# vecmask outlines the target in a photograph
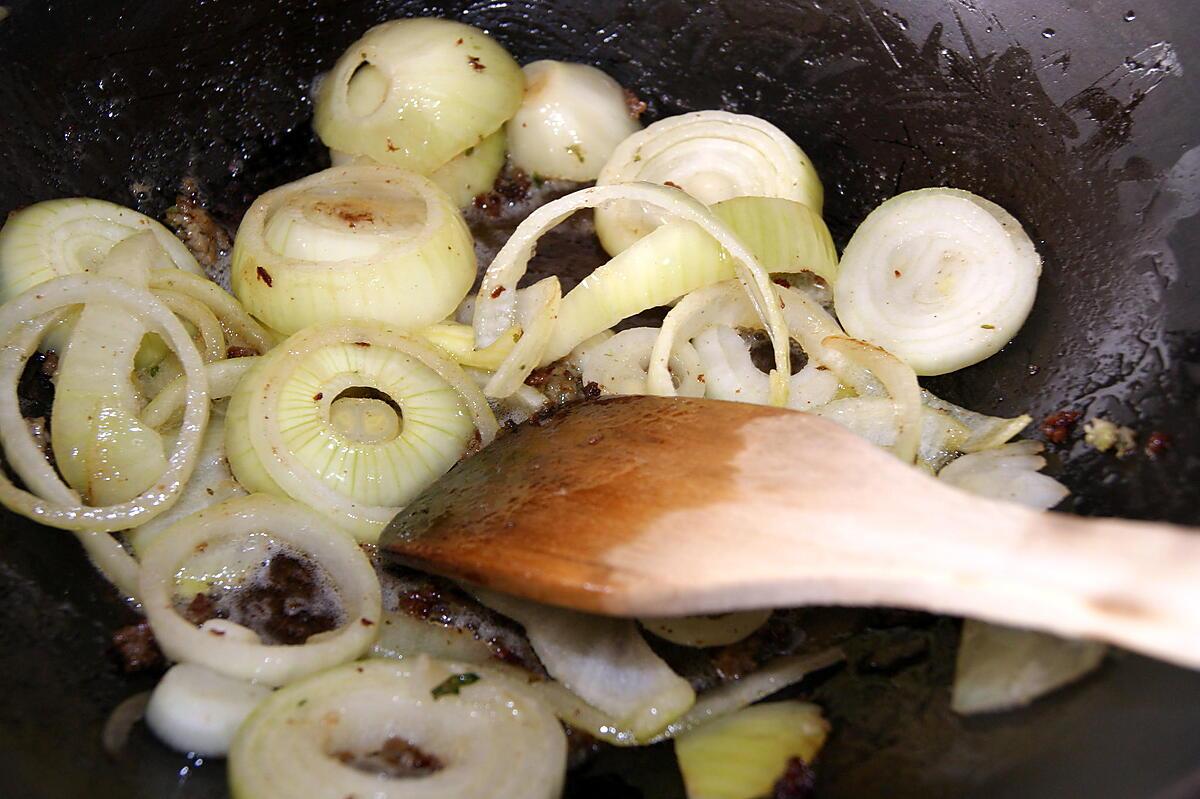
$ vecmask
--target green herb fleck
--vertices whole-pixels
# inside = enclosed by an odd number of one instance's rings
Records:
[[[537,188],[541,188],[544,184],[546,179],[542,176],[536,173],[534,173],[531,178],[533,185]]]
[[[435,700],[448,695],[458,695],[461,689],[476,682],[480,679],[479,675],[472,673],[459,673],[451,676],[432,689],[431,694]]]
[[[565,149],[577,159],[580,163],[584,163],[585,160],[581,146],[578,143],[567,146]]]
[[[308,701],[307,698],[301,698],[297,704],[297,707],[302,707],[306,705]]]
[[[156,377],[158,373],[160,368],[160,364],[156,364],[149,367],[148,372],[148,377],[152,378]]]
[[[475,148],[473,145],[472,147],[468,147],[464,152],[464,155],[468,157],[474,154]]]
[[[996,326],[989,324],[983,324],[982,323],[981,328],[987,330],[994,330]]]

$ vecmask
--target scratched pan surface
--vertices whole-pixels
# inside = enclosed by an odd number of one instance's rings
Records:
[[[0,36],[0,212],[61,194],[104,197],[161,217],[184,176],[196,178],[223,219],[234,222],[254,194],[325,165],[308,131],[307,84],[368,25],[394,16],[427,13],[457,17],[488,28],[523,61],[549,56],[598,63],[649,100],[652,116],[717,106],[767,116],[801,141],[826,178],[828,217],[840,244],[870,208],[897,191],[942,183],[975,190],[1003,204],[1027,225],[1046,258],[1045,274],[1032,320],[1004,353],[931,387],[981,411],[1045,414],[1066,406],[1169,435],[1172,447],[1157,461],[1138,454],[1119,462],[1075,445],[1057,450],[1055,469],[1075,493],[1068,510],[1200,523],[1200,432],[1196,423],[1200,357],[1200,137],[1200,11],[1192,0],[856,0],[717,2],[579,0],[554,2],[398,3],[327,0],[211,0],[207,2],[11,0]],[[805,691],[824,704],[837,730],[819,766],[822,796],[1188,797],[1200,794],[1200,676],[1120,653],[1097,676],[1026,711],[985,719],[957,720],[946,710],[956,626],[952,621],[907,621],[901,629],[925,641],[913,662],[880,672],[863,659]],[[129,616],[66,538],[5,514],[0,552],[0,797],[221,797],[223,768],[171,754],[139,730],[120,760],[106,759],[98,746],[100,725],[119,700],[149,684],[121,676],[106,653],[108,636]],[[668,748],[604,755],[570,783],[570,797],[682,797]]]

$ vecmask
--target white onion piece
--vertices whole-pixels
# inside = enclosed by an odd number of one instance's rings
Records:
[[[183,243],[159,223],[130,209],[101,200],[70,198],[40,202],[11,213],[0,230],[0,301],[6,301],[34,286],[54,277],[93,271],[117,243],[142,232],[150,232],[177,268],[200,275],[204,274]]]
[[[155,291],[166,290],[189,297],[202,303],[215,315],[230,343],[255,350],[258,354],[264,354],[275,344],[276,336],[251,317],[236,299],[211,280],[181,271],[157,269],[150,272],[150,288]]]
[[[517,293],[514,310],[515,325],[522,330],[522,334],[483,389],[487,397],[506,398],[520,390],[528,376],[541,360],[554,332],[560,311],[562,296],[558,277],[550,276]],[[494,346],[501,340],[498,338],[488,346]]]
[[[521,223],[487,269],[475,302],[474,321],[478,345],[486,346],[517,322],[517,285],[525,273],[537,241],[542,234],[581,208],[596,207],[620,200],[633,200],[657,209],[672,218],[694,223],[715,239],[734,261],[736,276],[773,343],[776,367],[772,375],[772,403],[781,405],[786,402],[787,385],[786,376],[790,374],[789,347],[786,326],[775,286],[752,252],[741,243],[733,232],[700,203],[677,190],[642,182],[584,189],[544,205]],[[535,364],[529,364],[523,352],[520,361],[531,370]]]
[[[150,691],[144,691],[125,698],[110,714],[104,724],[101,734],[101,743],[105,754],[115,759],[120,757],[128,741],[133,728],[143,717],[150,698]]]
[[[900,194],[875,209],[855,232],[844,252],[835,291],[837,315],[850,335],[879,345],[910,365],[920,375],[939,375],[969,366],[996,353],[1017,334],[1033,306],[1042,259],[1018,221],[994,203],[965,191],[950,189],[924,189]]]
[[[594,181],[619,144],[642,126],[630,116],[624,90],[616,81],[602,71],[589,65],[540,59],[523,67],[526,90],[520,107],[507,125],[510,156],[515,166],[540,177],[585,182]]]
[[[645,327],[628,329],[598,340],[590,340],[576,349],[570,359],[579,365],[583,384],[596,383],[603,395],[647,395],[647,372],[653,347],[659,336],[659,329]],[[704,368],[695,349],[686,342],[673,349],[668,367],[675,390],[682,396],[701,397],[705,395],[705,384],[701,382]]]
[[[966,619],[963,625],[950,707],[958,714],[971,714],[1004,711],[1027,705],[1038,698],[1076,681],[1099,667],[1107,650],[1106,646],[1097,642],[1067,640],[1039,632],[1014,629]]]
[[[939,473],[939,478],[966,491],[994,499],[1015,502],[1039,509],[1050,509],[1068,496],[1069,491],[1055,479],[1039,472],[1047,463],[1041,455],[1043,445],[1034,441],[1018,441],[987,450],[964,455],[944,467]]]
[[[719,111],[699,111],[660,120],[622,142],[600,172],[597,183],[601,186],[639,181],[678,187],[707,206],[740,196],[776,197],[800,202],[819,214],[823,204],[823,187],[809,158],[789,137],[769,122],[752,116]],[[665,221],[659,211],[631,201],[596,209],[596,232],[610,255],[621,251]]]
[[[519,67],[502,46],[475,27],[433,17],[390,21],[374,27],[347,49],[318,87],[314,110],[314,128],[326,146],[349,154],[370,156],[374,161],[427,175],[495,132],[518,110],[524,90],[524,77]]]
[[[135,553],[143,553],[154,539],[179,520],[207,507],[247,493],[233,477],[225,453],[225,430],[224,415],[214,409],[204,436],[193,474],[186,484],[177,502],[168,510],[154,519],[126,532],[125,537]],[[133,584],[136,589],[136,575]]]
[[[780,198],[743,196],[725,200],[712,206],[713,212],[735,231],[744,244],[755,253],[765,268],[772,273],[794,273],[809,272],[833,285],[836,281],[838,266],[837,252],[830,233],[819,212],[802,203]]]
[[[710,647],[727,645],[743,640],[765,624],[773,611],[766,609],[699,616],[650,618],[638,618],[639,623],[649,632],[658,637],[676,644],[692,647]]]
[[[461,368],[421,343],[379,323],[364,321],[310,326],[279,345],[237,385],[228,410],[226,444],[233,473],[247,489],[289,497],[312,507],[363,540],[374,541],[400,507],[446,472],[465,454],[474,427],[484,446],[493,439],[499,427],[483,395]],[[401,423],[363,437],[333,417],[342,391],[364,392],[381,394],[401,409]],[[371,399],[382,420],[396,416],[383,399]]]
[[[596,616],[544,605],[482,589],[471,588],[482,603],[521,624],[533,648],[549,674],[585,701],[611,717],[619,728],[628,729],[638,738],[643,739],[656,734],[685,713],[695,702],[695,694],[688,682],[674,673],[648,646],[632,620]]]
[[[694,338],[692,343],[699,358],[705,394],[707,398],[755,404],[767,404],[770,390],[768,377],[752,362],[749,343],[733,328],[722,324],[707,328]],[[797,410],[809,410],[827,404],[839,390],[839,380],[832,371],[815,363],[810,363],[789,378],[788,407]]]
[[[505,130],[501,128],[478,144],[464,151],[428,175],[429,179],[449,195],[461,209],[469,206],[478,195],[490,192],[506,161],[506,143]],[[377,163],[368,156],[357,156],[331,149],[330,154],[332,166],[341,166],[359,163]]]
[[[420,657],[397,662],[377,660],[344,666],[280,690],[257,709],[237,733],[229,758],[231,792],[236,799],[294,799],[301,796],[368,797],[375,799],[447,799],[451,797],[487,797],[491,799],[559,799],[565,775],[566,740],[558,721],[531,693],[512,680],[500,679],[472,664]],[[442,768],[416,777],[393,777],[359,770],[338,755],[360,756],[379,751],[395,737],[437,759]],[[433,693],[460,674],[478,678],[453,693]]]
[[[427,178],[380,165],[356,165],[328,169],[268,192],[257,199],[241,222],[232,255],[233,292],[251,314],[279,332],[292,333],[312,323],[353,318],[373,318],[409,331],[435,323],[451,314],[468,292],[476,274],[473,240],[455,203]]]
[[[401,659],[415,658],[421,655],[463,662],[485,664],[493,661],[493,653],[487,644],[471,630],[442,624],[436,621],[417,618],[403,611],[391,612],[384,610],[379,637],[373,645],[370,654],[374,657]]]
[[[259,362],[260,357],[244,357],[224,360],[206,364],[205,368],[209,384],[209,396],[212,401],[229,397],[243,377]],[[175,419],[184,406],[186,379],[181,376],[168,384],[144,407],[141,416],[142,423],[151,428],[160,428]]]
[[[162,651],[172,660],[202,665],[230,677],[276,686],[364,655],[377,635],[381,611],[380,586],[369,560],[352,538],[331,528],[324,518],[298,503],[261,494],[233,499],[186,517],[154,540],[143,555],[139,586],[144,612]],[[327,572],[336,587],[346,621],[342,627],[299,645],[268,646],[198,628],[180,616],[176,606],[176,575],[195,554],[211,544],[264,531],[296,551],[312,558]]]
[[[907,365],[880,348],[855,339],[833,336],[822,342],[825,346],[838,352],[854,363],[870,371],[880,382],[894,404],[895,421],[898,431],[892,450],[903,462],[910,463],[916,459],[921,441],[922,421],[922,409],[920,389],[915,373]]]
[[[223,328],[214,313],[203,303],[189,296],[168,290],[157,290],[155,294],[173,313],[196,330],[196,336],[202,348],[202,355],[206,363],[210,363],[227,358],[227,348]]]
[[[971,453],[994,448],[1004,444],[1027,427],[1033,420],[1028,414],[1012,418],[996,417],[971,411],[941,399],[926,390],[922,390],[922,401],[929,408],[944,412],[969,429],[969,436],[958,448],[961,452]]]
[[[420,338],[433,345],[461,366],[493,371],[499,368],[521,338],[523,334],[519,327],[514,327],[504,333],[485,349],[475,349],[475,336],[473,328],[469,325],[451,321],[444,321],[418,331]]]
[[[168,670],[153,691],[146,712],[145,721],[159,739],[178,751],[206,757],[222,757],[226,755],[237,729],[254,708],[273,693],[270,688],[229,677],[199,665],[180,663]]]
[[[110,532],[142,524],[167,510],[175,502],[193,470],[209,414],[206,373],[198,350],[177,318],[149,292],[118,279],[73,274],[44,283],[0,307],[0,382],[0,437],[8,463],[31,491],[20,490],[0,472],[0,502],[10,509],[46,525],[63,529]],[[59,319],[66,307],[98,301],[117,307],[144,323],[148,331],[158,333],[172,348],[188,376],[189,384],[181,429],[165,470],[148,490],[126,502],[96,508],[83,504],[78,494],[60,480],[20,414],[16,387],[25,363],[32,354],[43,331]]]
[[[814,409],[814,413],[837,423],[879,447],[892,450],[897,443],[899,430],[894,402],[890,398],[873,396],[839,398],[824,406]],[[935,473],[959,452],[970,434],[968,428],[947,413],[926,407],[921,409],[920,440],[917,455],[917,464]]]

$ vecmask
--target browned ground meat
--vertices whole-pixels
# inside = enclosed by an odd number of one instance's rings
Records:
[[[1065,443],[1082,413],[1071,410],[1063,410],[1046,417],[1040,425],[1040,431],[1048,441],[1057,445],[1061,445]]]
[[[201,204],[200,192],[194,181],[185,180],[173,206],[166,213],[166,222],[185,244],[208,275],[214,276],[223,270],[232,248],[232,237],[229,230],[215,219]]]
[[[401,778],[421,776],[431,774],[440,770],[445,766],[435,755],[428,753],[401,737],[394,736],[385,740],[379,749],[365,754],[359,754],[348,751],[335,751],[334,756],[342,763],[371,774],[377,774],[392,778]]]
[[[816,782],[815,774],[811,767],[800,758],[796,757],[789,760],[784,773],[775,784],[771,799],[807,799],[814,794]]]
[[[272,555],[266,568],[242,587],[228,591],[225,596],[218,598],[219,607],[229,618],[258,632],[268,644],[301,644],[310,636],[337,628],[342,620],[340,614],[330,601],[328,591],[310,562],[287,553],[280,552]]]
[[[112,648],[119,661],[124,672],[131,673],[160,669],[165,665],[165,659],[156,642],[148,622],[143,621],[118,629],[114,634],[112,640]]]

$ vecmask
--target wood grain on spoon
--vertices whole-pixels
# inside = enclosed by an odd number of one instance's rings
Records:
[[[832,423],[809,414],[752,405],[677,398],[630,397],[595,401],[538,425],[527,425],[459,465],[396,518],[383,537],[383,546],[404,563],[540,601],[604,614],[664,616],[803,605],[885,605],[967,616],[1072,636],[1099,639],[1200,668],[1200,538],[1183,527],[1042,513],[971,496],[939,482]]]

